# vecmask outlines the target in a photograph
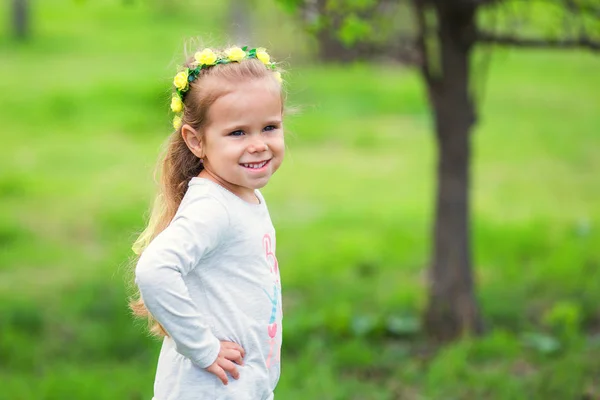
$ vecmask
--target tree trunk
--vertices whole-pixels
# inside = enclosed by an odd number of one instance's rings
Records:
[[[29,35],[29,7],[28,0],[12,0],[12,19],[13,31],[14,35],[17,39],[22,40],[26,39]]]
[[[470,243],[469,192],[470,143],[471,129],[475,121],[475,108],[469,92],[469,59],[472,47],[469,34],[474,24],[474,11],[446,9],[441,5],[435,10],[438,14],[439,76],[427,78],[430,102],[434,110],[438,155],[438,178],[434,235],[434,254],[430,274],[430,287],[428,308],[425,317],[425,330],[437,340],[444,341],[454,339],[466,333],[480,333],[483,329],[480,313],[474,292]]]
[[[252,8],[249,0],[230,0],[228,9],[232,35],[235,44],[242,46],[248,45],[253,46],[253,41],[251,25]]]

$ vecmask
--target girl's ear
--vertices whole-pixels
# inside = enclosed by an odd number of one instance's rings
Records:
[[[202,139],[200,133],[190,126],[191,125],[186,124],[181,127],[181,135],[187,146],[194,155],[201,159],[204,157],[204,152]]]

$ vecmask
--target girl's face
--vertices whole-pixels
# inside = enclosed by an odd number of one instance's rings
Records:
[[[220,97],[211,105],[207,115],[208,124],[204,127],[201,145],[204,163],[204,169],[199,176],[213,180],[245,200],[256,203],[257,199],[254,190],[265,186],[273,174],[280,166],[284,156],[284,143],[281,96],[278,87],[268,78],[249,81],[236,86],[226,94]]]

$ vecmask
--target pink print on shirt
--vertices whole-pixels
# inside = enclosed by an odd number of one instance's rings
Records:
[[[276,320],[277,312],[281,312],[281,305],[279,300],[280,296],[280,278],[277,258],[272,250],[272,242],[269,234],[265,234],[263,238],[263,246],[265,250],[265,255],[270,267],[271,273],[273,277],[272,297],[267,290],[263,289],[270,300],[272,307],[267,330],[269,338],[270,349],[266,361],[267,369],[278,362],[280,357],[280,348],[276,349],[276,354],[273,354],[277,339],[278,326]]]

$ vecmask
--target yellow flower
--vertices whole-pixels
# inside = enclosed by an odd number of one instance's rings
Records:
[[[274,75],[276,79],[279,83],[282,83],[282,79],[281,74],[279,71],[275,71],[274,74]]]
[[[171,104],[171,110],[176,113],[181,113],[179,112],[183,111],[183,103],[179,97],[180,96],[175,95],[172,97]]]
[[[256,57],[262,62],[266,65],[269,65],[270,61],[270,57],[268,53],[266,52],[265,48],[259,48],[257,49],[256,50]]]
[[[182,91],[186,89],[188,84],[188,70],[186,69],[187,70],[178,73],[175,77],[173,82],[176,88]]]
[[[173,119],[173,127],[176,131],[177,130],[181,127],[182,123],[182,118],[179,116],[175,116]]]
[[[210,49],[206,48],[200,52],[196,52],[194,58],[195,56],[196,62],[197,60],[200,65],[214,65],[217,59],[217,57],[215,53]]]
[[[238,47],[232,47],[225,52],[229,60],[238,62],[242,60],[246,55],[245,51]]]

